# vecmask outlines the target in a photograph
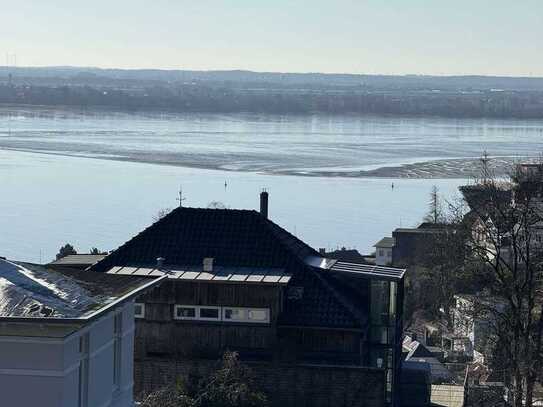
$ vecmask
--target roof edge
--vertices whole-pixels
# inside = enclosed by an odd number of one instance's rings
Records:
[[[93,321],[109,310],[116,307],[156,285],[168,277],[166,276],[161,276],[146,283],[142,286],[124,295],[112,302],[98,309],[87,316],[75,318],[49,317],[40,317],[0,316],[0,322],[6,323],[7,322],[28,322],[46,324],[87,324]]]

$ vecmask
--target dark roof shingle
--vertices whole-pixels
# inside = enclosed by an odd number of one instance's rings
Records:
[[[212,257],[216,266],[289,268],[308,255],[319,255],[316,251],[254,210],[210,209],[195,208],[177,208],[124,244],[90,269],[97,271],[105,271],[114,266],[155,266],[157,257],[164,257],[164,265],[175,266],[200,265],[205,257]]]

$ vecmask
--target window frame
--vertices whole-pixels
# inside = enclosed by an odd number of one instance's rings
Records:
[[[240,307],[222,306],[222,318],[224,322],[238,323],[261,324],[269,324],[271,320],[270,312],[270,308],[254,307]],[[239,310],[244,311],[245,317],[244,319],[232,319],[226,318],[226,314],[227,310]],[[266,314],[266,319],[264,320],[249,319],[250,311],[264,311]]]
[[[180,321],[192,321],[213,322],[217,322],[239,324],[271,324],[271,309],[268,307],[249,307],[227,306],[189,305],[185,304],[174,304],[173,319]],[[226,312],[229,310],[239,310],[244,312],[244,318],[240,319],[236,319],[226,318]],[[185,308],[194,309],[194,317],[188,317],[178,316],[178,309]],[[250,311],[264,311],[267,317],[263,320],[253,319],[250,318]],[[201,314],[202,309],[217,310],[218,316],[217,318],[202,317]]]
[[[137,319],[145,319],[145,303],[134,302],[134,318]],[[141,306],[141,313],[136,313],[136,306]]]
[[[222,321],[222,316],[221,307],[219,306],[198,306],[197,309],[197,315],[196,319],[202,321],[213,321],[218,322]],[[217,310],[217,318],[213,318],[203,317],[201,315],[201,309],[208,309]]]
[[[198,320],[199,313],[198,310],[198,306],[192,305],[188,305],[176,304],[175,303],[173,316],[175,320],[188,320],[193,321]],[[190,317],[180,316],[177,315],[177,311],[181,308],[194,308],[194,317]]]

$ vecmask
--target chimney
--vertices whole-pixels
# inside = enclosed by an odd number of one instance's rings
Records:
[[[158,257],[156,260],[156,268],[160,270],[164,267],[163,266],[165,259],[162,257]]]
[[[263,189],[260,195],[260,214],[266,218],[268,218],[268,192],[264,189]]]
[[[213,266],[214,258],[204,258],[203,261],[203,271],[206,272],[213,272]]]

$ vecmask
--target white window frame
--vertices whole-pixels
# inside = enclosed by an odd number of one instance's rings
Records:
[[[175,305],[174,308],[174,319],[179,320],[198,320],[198,316],[199,314],[198,310],[198,306],[192,305]],[[178,316],[177,314],[177,310],[181,308],[194,308],[195,312],[195,316],[194,317],[190,317]]]
[[[137,319],[144,319],[145,317],[145,303],[141,303],[135,302],[134,305],[134,317]],[[141,308],[141,312],[140,314],[136,313],[136,306],[140,306]]]
[[[227,306],[222,308],[222,318],[224,322],[241,323],[262,324],[266,324],[270,323],[270,308],[242,307],[231,307]],[[244,319],[227,319],[226,314],[227,310],[240,310],[244,311],[245,315]],[[259,320],[249,319],[249,315],[250,311],[264,311],[266,314],[266,320]]]
[[[176,304],[174,308],[174,319],[179,320],[205,321],[218,321],[218,322],[222,321],[222,314],[221,307],[217,306],[204,306],[188,305],[184,305]],[[177,311],[181,308],[191,308],[195,310],[195,317],[188,317],[178,316]],[[208,309],[217,310],[217,318],[209,318],[201,316],[201,309]]]
[[[217,306],[198,306],[197,309],[197,318],[198,320],[207,321],[222,321],[222,316],[221,307]],[[201,309],[210,309],[217,310],[217,318],[207,318],[201,317]]]
[[[201,321],[206,321],[230,323],[266,324],[269,324],[271,320],[271,313],[270,308],[244,307],[218,306],[212,306],[175,304],[173,315],[174,320]],[[227,319],[226,314],[227,310],[239,310],[244,311],[244,319]],[[179,308],[189,308],[194,309],[195,317],[186,317],[178,316],[177,313]],[[218,318],[206,318],[201,316],[201,309],[210,309],[217,310],[218,314]],[[252,311],[264,311],[266,314],[266,319],[262,320],[249,319],[249,313]]]

